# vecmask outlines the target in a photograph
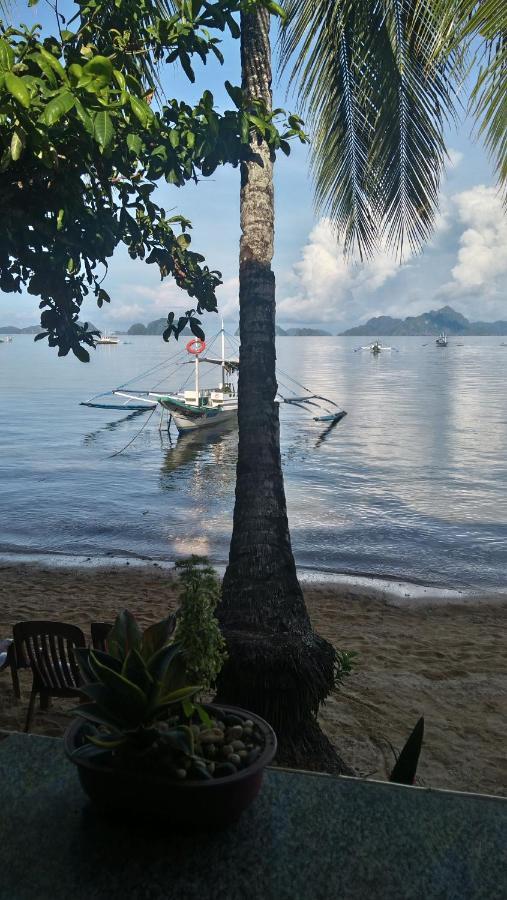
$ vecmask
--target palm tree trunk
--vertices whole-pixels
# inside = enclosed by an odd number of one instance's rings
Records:
[[[239,441],[233,533],[218,614],[228,646],[229,657],[218,682],[218,700],[240,704],[266,717],[277,730],[280,744],[278,759],[286,764],[335,771],[346,770],[316,723],[317,708],[333,688],[336,656],[333,647],[313,632],[297,576],[290,540],[280,452],[278,406],[275,402],[277,388],[275,368],[275,279],[271,268],[274,238],[273,161],[266,143],[252,137],[250,158],[241,165],[240,312]],[[242,89],[249,97],[262,99],[271,108],[271,60],[269,30],[270,16],[265,8],[241,16]]]

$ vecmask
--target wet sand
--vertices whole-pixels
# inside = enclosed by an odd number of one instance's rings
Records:
[[[420,715],[425,715],[426,730],[418,781],[426,786],[507,795],[507,663],[505,649],[507,604],[496,597],[444,602],[440,599],[408,600],[390,595],[389,590],[342,584],[305,582],[304,594],[315,629],[340,649],[355,650],[359,655],[354,673],[328,701],[321,713],[322,726],[345,760],[361,774],[383,780],[394,764],[394,751],[400,748]],[[80,625],[88,635],[91,621],[111,621],[120,609],[129,608],[144,625],[157,620],[176,605],[177,594],[171,574],[157,565],[138,567],[132,564],[100,569],[49,568],[42,565],[0,564],[0,637],[10,637],[13,622],[36,618],[56,619]],[[8,670],[0,672],[0,729],[23,730],[31,677],[22,672],[23,700],[15,703]],[[36,714],[34,733],[60,735],[68,723],[72,701],[54,701],[50,711]]]

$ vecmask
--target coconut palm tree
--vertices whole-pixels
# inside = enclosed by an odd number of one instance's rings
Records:
[[[315,713],[334,685],[336,655],[333,647],[313,632],[297,576],[290,540],[280,453],[278,407],[275,401],[277,387],[275,371],[275,278],[272,269],[274,224],[273,160],[266,144],[252,136],[251,157],[241,165],[240,316],[241,362],[239,380],[239,438],[235,508],[229,563],[224,577],[222,599],[218,614],[228,644],[229,658],[219,682],[219,697],[262,713],[276,727],[281,741],[279,758],[289,763],[310,765],[312,758],[319,767],[347,772],[316,724]],[[260,99],[271,109],[270,15],[264,7],[241,15],[242,88],[248,97]]]
[[[379,243],[403,253],[405,245],[417,250],[431,233],[445,158],[444,126],[455,117],[454,85],[465,70],[463,44],[475,36],[466,7],[473,0],[451,0],[453,16],[442,16],[442,0],[285,0],[286,21],[281,44],[282,67],[292,64],[292,77],[312,132],[312,164],[318,206],[328,214],[347,250],[358,249],[360,256],[373,254]],[[273,162],[265,144],[252,137],[252,158],[241,165],[240,315],[241,361],[239,384],[239,442],[233,531],[219,614],[230,655],[219,682],[219,699],[240,703],[268,717],[280,734],[280,759],[291,765],[348,771],[317,727],[317,709],[333,687],[337,659],[334,649],[312,630],[297,576],[290,542],[280,454],[275,365],[275,281],[272,267],[274,229]],[[271,61],[268,12],[260,7],[241,16],[242,91],[271,105]],[[498,88],[497,69],[480,94],[482,116],[492,118],[490,145],[506,157],[505,132],[501,133],[490,82]],[[490,23],[489,39],[501,26]],[[486,0],[498,10],[501,0]]]

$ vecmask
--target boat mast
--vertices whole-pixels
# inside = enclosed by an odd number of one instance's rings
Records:
[[[199,392],[199,355],[196,354],[195,359],[195,382],[196,404],[199,408],[200,405]]]
[[[221,323],[221,342],[222,364],[221,368],[222,372],[222,377],[221,390],[223,391],[225,387],[225,374],[226,376],[225,367],[225,341],[224,322],[222,318]]]

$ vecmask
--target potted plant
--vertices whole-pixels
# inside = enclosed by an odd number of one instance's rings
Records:
[[[271,762],[276,752],[276,737],[270,725],[259,717],[242,709],[198,702],[204,685],[188,683],[188,672],[199,672],[203,682],[217,674],[223,650],[209,615],[200,637],[197,596],[201,597],[204,626],[215,596],[212,589],[200,591],[211,570],[201,568],[197,578],[195,561],[191,561],[182,572],[183,603],[179,614],[169,617],[141,632],[134,617],[126,611],[119,615],[107,639],[107,652],[81,648],[75,651],[83,677],[82,693],[87,700],[76,709],[77,717],[64,736],[67,756],[76,764],[82,786],[94,805],[104,810],[163,816],[169,824],[214,827],[233,823],[259,792],[265,766]],[[191,619],[196,619],[196,633],[190,630]],[[195,656],[201,647],[202,663]],[[186,652],[184,639],[191,645]]]

